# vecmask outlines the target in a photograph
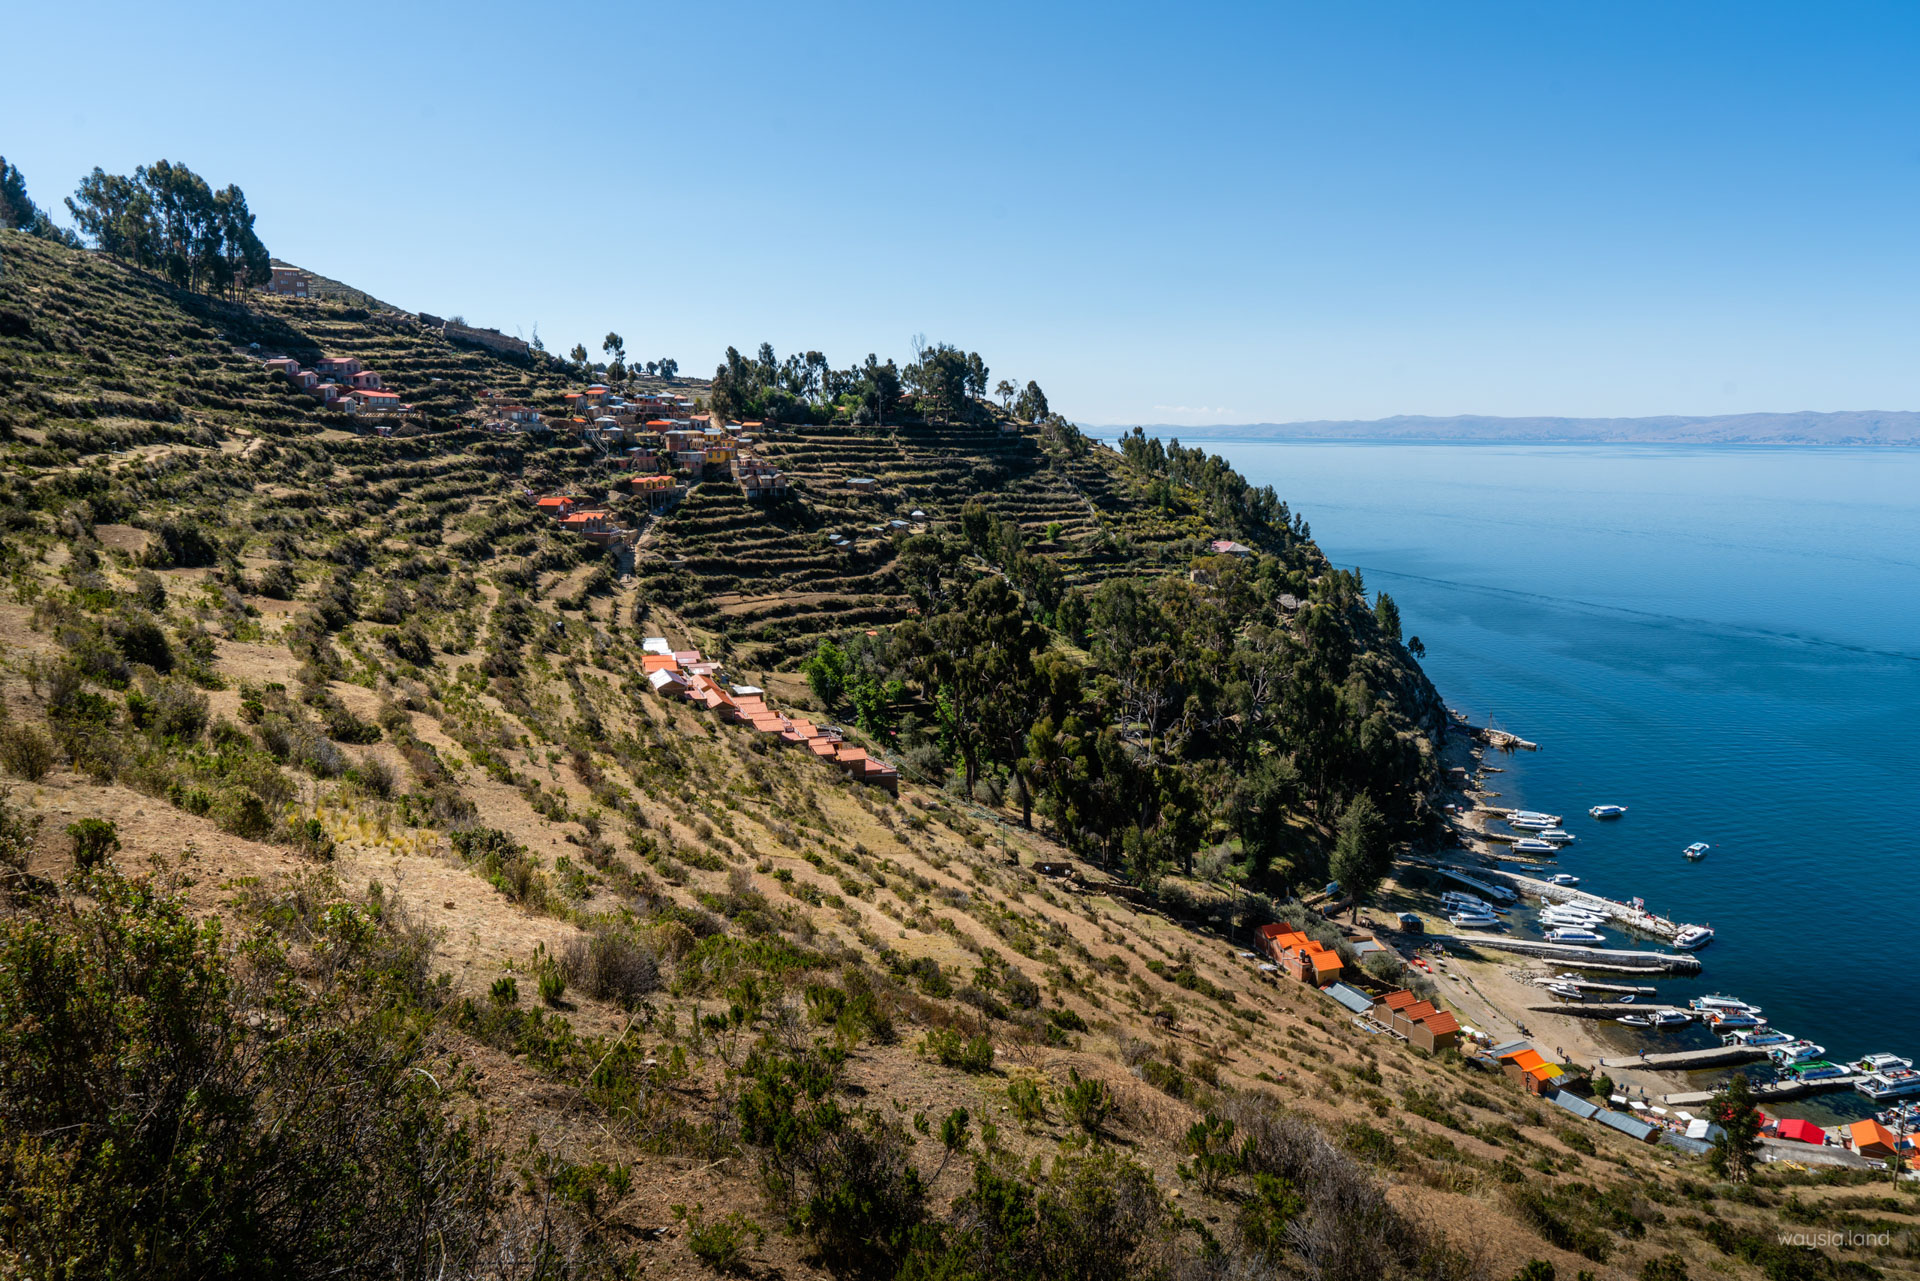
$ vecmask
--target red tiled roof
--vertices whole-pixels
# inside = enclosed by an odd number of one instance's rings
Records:
[[[1436,1036],[1458,1031],[1460,1026],[1455,1016],[1449,1011],[1438,1011],[1422,1020],[1423,1024],[1431,1034]]]

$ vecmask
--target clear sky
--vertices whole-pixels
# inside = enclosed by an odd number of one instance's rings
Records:
[[[9,14],[0,95],[0,148],[52,206],[95,164],[117,173],[165,156],[245,189],[272,252],[402,305],[541,336],[556,349],[619,330],[633,353],[708,373],[727,345],[823,350],[835,362],[906,353],[915,332],[983,352],[995,378],[1038,379],[1059,410],[1084,423],[1223,423],[1418,413],[1617,415],[1920,407],[1920,8],[1910,4],[1529,4],[950,5],[353,3],[314,8],[107,1],[79,9],[37,4]]]

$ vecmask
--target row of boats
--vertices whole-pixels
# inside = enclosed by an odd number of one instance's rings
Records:
[[[1563,828],[1561,817],[1537,811],[1517,810],[1507,814],[1506,822],[1510,828],[1526,834],[1513,841],[1510,847],[1514,853],[1541,856],[1552,856],[1578,838]]]
[[[1572,903],[1558,903],[1543,899],[1537,916],[1546,940],[1561,943],[1606,943],[1606,937],[1598,931],[1611,920],[1611,914],[1603,909]],[[1441,896],[1450,924],[1460,928],[1498,929],[1507,923],[1500,918],[1508,914],[1507,906],[1493,904],[1470,892],[1447,890]],[[1671,941],[1673,947],[1689,951],[1705,946],[1715,935],[1708,926],[1687,925],[1682,927]],[[1552,883],[1567,887],[1578,884],[1578,878],[1558,873]]]
[[[1878,1102],[1920,1094],[1920,1071],[1916,1071],[1912,1060],[1889,1053],[1873,1054],[1852,1062],[1838,1063],[1824,1059],[1825,1047],[1772,1027],[1759,1007],[1734,997],[1715,994],[1691,1000],[1688,1008],[1726,1043],[1762,1050],[1786,1079],[1808,1084],[1851,1077],[1856,1091]]]
[[[1578,839],[1562,826],[1562,817],[1541,811],[1515,810],[1508,814],[1505,821],[1511,829],[1526,834],[1512,841],[1510,848],[1514,853],[1539,856],[1551,856]],[[1596,805],[1588,811],[1596,819],[1618,818],[1626,813],[1626,807],[1615,805]],[[1708,843],[1695,841],[1681,851],[1688,860],[1697,861],[1705,857],[1711,847]]]
[[[1879,1102],[1920,1096],[1920,1073],[1911,1059],[1885,1052],[1842,1064],[1824,1059],[1825,1047],[1772,1028],[1759,1007],[1730,996],[1715,994],[1690,1000],[1686,1011],[1667,1009],[1621,1014],[1615,1022],[1640,1029],[1673,1030],[1699,1020],[1724,1041],[1762,1050],[1785,1078],[1805,1084],[1850,1077],[1857,1092]],[[1602,942],[1597,929],[1609,919],[1607,912],[1574,903],[1545,903],[1538,916],[1549,940],[1565,942]],[[1509,827],[1524,834],[1511,847],[1515,853],[1550,855],[1577,839],[1562,827],[1560,816],[1522,809],[1506,816]],[[1498,927],[1504,910],[1469,894],[1445,893],[1453,922]],[[1714,938],[1711,927],[1686,924],[1670,942],[1681,950],[1696,950]],[[1584,998],[1574,974],[1563,974],[1546,985],[1549,991],[1572,1001]],[[1617,819],[1626,813],[1626,806],[1605,804],[1592,806],[1588,813],[1597,820]],[[1912,1123],[1920,1123],[1920,1103],[1900,1104],[1891,1112]],[[1682,850],[1689,862],[1703,860],[1712,846],[1696,841]],[[1567,888],[1578,884],[1578,878],[1560,872],[1546,879]],[[1620,1001],[1630,1005],[1636,1000],[1631,994]]]

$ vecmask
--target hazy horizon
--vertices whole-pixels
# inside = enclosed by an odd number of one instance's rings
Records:
[[[1200,424],[1136,423],[1083,424],[1096,431],[1128,432],[1136,426],[1153,435],[1182,433],[1192,440],[1390,441],[1448,443],[1726,443],[1800,445],[1920,445],[1920,411],[1773,412],[1706,416],[1666,415],[1619,417],[1458,415],[1450,416],[1396,415],[1370,420],[1307,420],[1282,422]]]

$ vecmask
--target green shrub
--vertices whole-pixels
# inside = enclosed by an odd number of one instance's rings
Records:
[[[659,963],[653,950],[631,934],[608,927],[587,937],[577,937],[569,941],[561,956],[558,973],[594,999],[613,1002],[629,1008],[660,987]]]
[[[38,782],[51,770],[56,756],[54,744],[45,733],[35,726],[11,723],[0,726],[0,763],[11,773],[30,782]]]
[[[214,795],[209,813],[222,829],[234,835],[249,839],[262,839],[271,832],[273,824],[262,798],[249,789],[238,786],[226,786]]]
[[[75,866],[82,871],[91,870],[106,860],[109,855],[121,848],[116,825],[110,821],[93,818],[85,818],[67,826],[66,833],[72,840]]]
[[[495,980],[490,986],[489,997],[497,1006],[506,1007],[518,1005],[520,999],[517,981],[513,975],[506,975]]]
[[[984,1034],[968,1039],[951,1026],[930,1031],[922,1038],[921,1053],[942,1066],[973,1073],[984,1073],[993,1070],[994,1050],[991,1042]]]
[[[1640,1281],[1689,1281],[1689,1273],[1686,1261],[1682,1255],[1670,1253],[1665,1255],[1647,1259],[1642,1265],[1640,1273]]]
[[[764,1242],[765,1230],[739,1212],[731,1212],[723,1217],[708,1219],[701,1202],[689,1206],[676,1204],[671,1207],[674,1214],[686,1227],[688,1248],[702,1263],[716,1271],[732,1273],[743,1269],[747,1241],[751,1238],[756,1245]]]
[[[272,1011],[248,1005],[254,988],[234,981],[216,924],[197,921],[179,898],[104,871],[92,876],[80,906],[0,918],[0,1134],[9,1158],[0,1198],[8,1256],[25,1275],[104,1277],[404,1276],[468,1275],[479,1268],[505,1189],[500,1159],[479,1123],[464,1121],[420,1058],[424,1044],[387,1010],[364,1013],[290,985],[271,990]]]
[[[1115,1111],[1116,1101],[1105,1083],[1095,1078],[1082,1078],[1076,1069],[1069,1069],[1069,1084],[1057,1097],[1066,1120],[1092,1137],[1098,1137]]]
[[[1047,1113],[1043,1092],[1034,1078],[1022,1076],[1009,1083],[1007,1094],[1009,1105],[1016,1118],[1027,1126],[1045,1121]]]
[[[567,985],[566,975],[556,966],[550,965],[543,968],[540,974],[538,983],[540,999],[547,1005],[560,1005]]]

